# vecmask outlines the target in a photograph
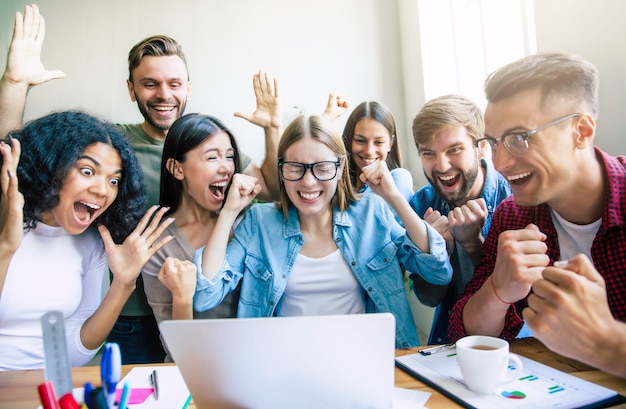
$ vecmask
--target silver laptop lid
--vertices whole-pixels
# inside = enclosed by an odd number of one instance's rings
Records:
[[[391,408],[394,383],[395,320],[392,314],[374,314],[196,320],[164,321],[159,325],[162,335],[173,358],[179,369],[198,408],[248,408],[252,409],[313,408]]]

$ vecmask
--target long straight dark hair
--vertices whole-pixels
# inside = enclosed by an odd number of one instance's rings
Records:
[[[366,118],[371,119],[383,125],[389,133],[391,140],[391,149],[387,156],[386,162],[389,170],[391,170],[402,167],[402,158],[398,141],[395,120],[390,110],[384,104],[374,101],[366,101],[359,104],[351,113],[345,125],[342,137],[349,155],[349,172],[352,185],[356,187],[356,178],[360,171],[354,162],[351,148],[354,135],[355,128],[358,122]]]
[[[193,113],[182,116],[175,121],[169,130],[164,144],[161,165],[160,198],[159,202],[161,206],[169,207],[168,215],[174,213],[179,207],[182,199],[183,187],[182,182],[174,177],[167,168],[167,161],[171,158],[181,162],[185,162],[187,153],[218,133],[223,132],[227,134],[234,152],[235,173],[241,173],[240,154],[233,133],[218,119],[208,115]],[[230,186],[230,181],[226,191]]]

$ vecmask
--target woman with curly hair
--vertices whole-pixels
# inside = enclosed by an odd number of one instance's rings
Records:
[[[0,370],[32,369],[44,367],[44,354],[40,318],[46,312],[57,310],[63,312],[69,357],[71,366],[83,365],[91,360],[105,340],[122,308],[132,291],[143,264],[172,237],[157,240],[172,218],[159,225],[166,208],[159,210],[154,205],[142,218],[140,212],[145,207],[145,190],[142,174],[132,148],[123,135],[101,120],[78,110],[53,113],[29,123],[22,130],[10,134],[8,142],[0,142],[1,175],[0,218]],[[113,277],[109,288],[104,291],[105,275],[110,270]]]

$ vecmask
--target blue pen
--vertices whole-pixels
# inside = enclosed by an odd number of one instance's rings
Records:
[[[106,343],[103,352],[101,360],[101,374],[102,386],[108,407],[110,409],[114,408],[115,400],[115,392],[117,384],[120,380],[121,372],[121,354],[119,346],[117,343]]]
[[[88,409],[96,409],[93,403],[92,399],[91,394],[94,389],[93,385],[89,382],[86,382],[84,386],[84,402],[86,405]]]
[[[127,409],[127,403],[129,398],[130,392],[130,388],[128,382],[125,382],[123,386],[121,395],[118,407],[118,409]]]

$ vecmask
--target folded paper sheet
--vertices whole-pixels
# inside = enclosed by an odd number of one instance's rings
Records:
[[[191,401],[191,396],[177,366],[146,366],[144,367],[135,367],[120,381],[116,394],[120,394],[124,383],[129,383],[131,390],[130,398],[128,403],[133,405],[133,409],[145,408],[158,409],[186,408]],[[159,392],[159,400],[155,399],[151,382],[151,372],[157,369],[160,387]]]

